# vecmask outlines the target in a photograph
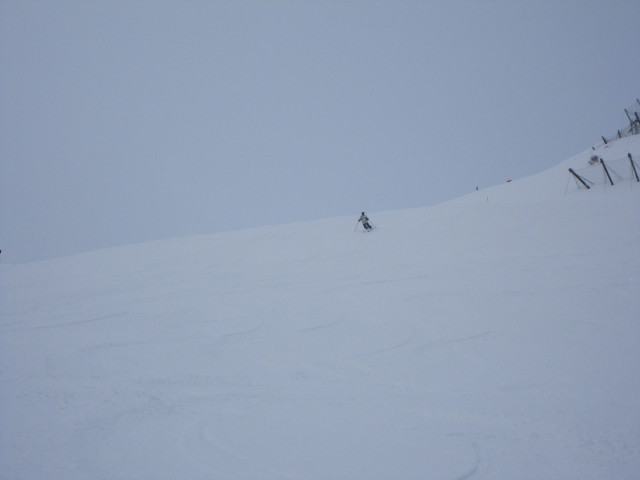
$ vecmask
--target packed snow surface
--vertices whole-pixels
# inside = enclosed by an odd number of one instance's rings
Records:
[[[246,479],[250,480],[431,479],[632,480],[640,476],[640,184],[634,180],[627,154],[640,158],[638,135],[584,153],[538,175],[482,190],[434,207],[367,214],[377,228],[369,234],[355,229],[359,211],[353,216],[122,247],[43,262],[0,266],[0,478],[10,480]],[[588,164],[595,153],[614,169],[613,186],[606,183],[601,163]],[[570,167],[593,183],[587,191],[567,172]]]

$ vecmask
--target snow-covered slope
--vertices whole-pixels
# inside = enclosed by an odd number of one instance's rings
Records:
[[[374,233],[354,232],[356,216],[157,242],[0,269],[0,478],[5,479],[453,479],[636,479],[640,470],[640,254],[640,184],[630,179],[627,153],[640,157],[639,137],[621,139],[596,152],[589,151],[538,175],[477,192],[434,207],[372,214]],[[616,186],[604,185],[601,165],[588,166],[594,152],[617,169]],[[570,167],[591,177],[593,189],[579,189],[566,170]]]

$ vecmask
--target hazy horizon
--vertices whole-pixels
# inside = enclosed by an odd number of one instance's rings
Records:
[[[160,1],[60,2],[5,1],[0,4],[0,158],[0,245],[3,263],[20,263],[149,240],[338,216],[397,209],[432,205],[487,186],[537,173],[589,148],[627,124],[623,109],[637,100],[640,70],[633,44],[640,11],[639,1],[484,2],[458,1],[346,2]]]

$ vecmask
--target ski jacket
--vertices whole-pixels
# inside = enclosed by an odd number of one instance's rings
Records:
[[[366,215],[362,214],[359,219],[358,221],[360,222],[367,223],[369,219],[368,218]]]

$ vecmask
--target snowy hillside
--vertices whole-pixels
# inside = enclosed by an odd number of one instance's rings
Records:
[[[0,478],[8,480],[139,479],[298,479],[302,480],[515,479],[637,479],[640,471],[640,253],[640,184],[632,180],[627,153],[640,159],[640,137],[621,139],[595,152],[588,151],[538,175],[480,191],[434,207],[370,214],[377,229],[370,233],[354,232],[356,216],[271,227],[112,249],[34,264],[0,266]],[[605,183],[601,164],[588,165],[594,153],[615,169],[614,187]],[[594,182],[591,189],[579,188],[568,167]]]

